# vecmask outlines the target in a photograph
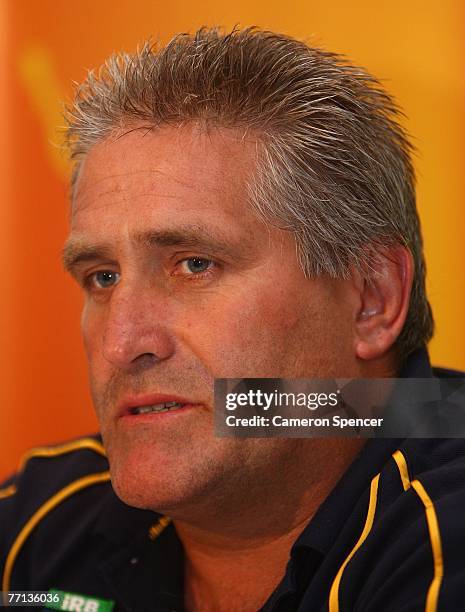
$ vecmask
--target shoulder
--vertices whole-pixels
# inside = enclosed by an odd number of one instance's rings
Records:
[[[31,509],[57,494],[61,497],[71,495],[73,491],[82,489],[95,483],[109,481],[108,468],[108,463],[103,445],[98,435],[80,438],[57,445],[36,447],[26,452],[21,459],[18,468],[17,473],[13,476],[0,487],[0,513],[14,506],[21,514],[29,515]]]
[[[104,489],[109,489],[110,476],[104,448],[98,436],[90,436],[73,440],[59,445],[38,447],[30,450],[22,457],[17,473],[0,487],[0,522],[1,526],[0,545],[0,570],[2,574],[2,590],[8,590],[12,573],[19,559],[24,557],[24,550],[30,556],[36,543],[43,549],[52,550],[54,544],[50,540],[50,533],[54,531],[56,540],[64,538],[71,525],[76,532],[90,520],[89,516],[96,512],[101,505]],[[44,523],[48,529],[43,528]]]
[[[409,439],[398,453],[399,473],[404,461],[404,494],[411,497],[411,503],[416,505],[418,517],[421,521],[422,512],[428,531],[428,542],[435,570],[441,565],[446,564],[450,574],[459,570],[465,576],[465,551],[462,546],[458,546],[459,541],[465,541],[465,522],[463,518],[463,508],[465,508],[465,439]]]
[[[432,370],[434,377],[441,378],[458,378],[465,379],[465,372],[453,369],[441,367],[433,366]]]
[[[378,608],[389,610],[405,609],[414,610],[452,610],[465,595],[465,551],[462,544],[465,538],[465,522],[462,517],[465,504],[465,439],[408,439],[393,453],[392,460],[378,475],[376,490],[371,489],[372,527],[353,569],[367,576],[355,609],[372,610]]]

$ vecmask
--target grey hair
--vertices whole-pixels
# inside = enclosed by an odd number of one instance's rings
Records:
[[[433,333],[433,320],[425,289],[425,266],[421,233],[415,202],[415,179],[411,159],[412,147],[399,121],[400,112],[394,101],[377,80],[339,55],[309,46],[290,37],[252,28],[223,34],[220,30],[203,28],[194,35],[180,34],[160,50],[147,43],[135,54],[122,53],[111,56],[96,74],[91,70],[85,82],[78,87],[74,102],[67,110],[67,138],[74,164],[73,183],[78,173],[80,163],[93,145],[134,122],[143,122],[152,127],[196,121],[222,127],[243,128],[257,134],[260,144],[256,172],[248,187],[251,204],[262,218],[294,233],[299,261],[306,276],[328,275],[334,278],[347,278],[352,268],[359,270],[368,281],[373,278],[373,261],[389,246],[400,244],[411,250],[414,262],[414,279],[406,323],[395,345],[400,359],[428,342]]]

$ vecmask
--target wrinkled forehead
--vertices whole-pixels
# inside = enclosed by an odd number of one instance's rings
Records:
[[[155,128],[140,124],[130,126],[113,133],[103,140],[96,143],[80,161],[73,185],[71,214],[85,209],[91,203],[96,203],[106,195],[116,197],[129,190],[134,198],[153,189],[166,190],[166,196],[170,197],[170,191],[208,194],[212,196],[236,195],[243,199],[247,181],[251,179],[256,167],[258,143],[257,138],[238,129],[216,128],[206,128],[194,123],[180,126],[166,126]]]
[[[253,179],[256,166],[257,141],[235,130],[200,130],[194,125],[179,128],[167,127],[152,131],[140,128],[114,135],[92,147],[83,162],[76,184],[71,220],[71,236],[73,240],[95,243],[123,241],[132,236],[158,233],[179,236],[187,227],[201,233],[196,240],[206,244],[209,232],[211,236],[210,244],[221,240],[226,245],[226,237],[234,242],[262,243],[260,248],[268,247],[273,234],[282,241],[282,236],[259,217],[250,204],[248,186]],[[190,232],[186,240],[193,242]]]

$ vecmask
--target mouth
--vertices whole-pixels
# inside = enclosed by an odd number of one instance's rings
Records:
[[[138,406],[130,408],[129,413],[133,415],[138,415],[152,413],[159,413],[171,411],[181,408],[187,404],[180,403],[180,402],[171,401],[161,403],[148,405]]]
[[[200,407],[202,404],[196,401],[172,395],[162,394],[151,394],[147,395],[143,395],[127,397],[122,403],[118,411],[119,417],[140,417],[146,415],[154,415],[166,413],[172,413],[184,409],[194,407]]]

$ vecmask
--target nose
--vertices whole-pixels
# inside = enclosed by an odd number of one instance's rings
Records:
[[[162,296],[147,288],[135,287],[121,283],[115,288],[107,306],[103,337],[103,355],[106,360],[119,369],[129,369],[137,365],[145,365],[149,366],[154,363],[168,359],[174,352],[175,346],[174,339],[169,331],[168,306]]]

